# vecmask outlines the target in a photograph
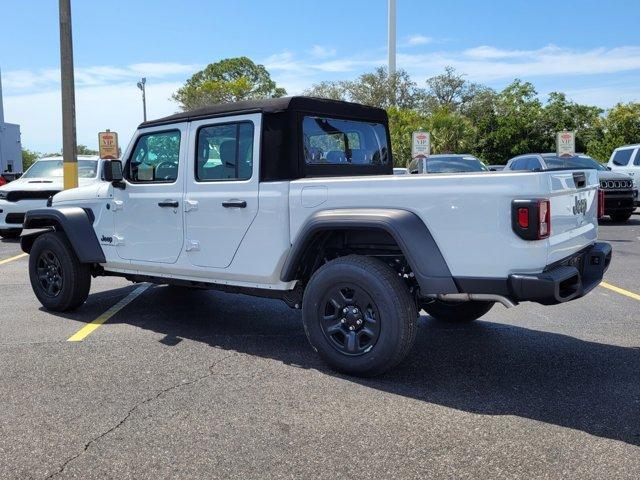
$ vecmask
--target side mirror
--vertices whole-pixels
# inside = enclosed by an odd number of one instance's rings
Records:
[[[103,170],[103,174],[102,178],[106,181],[111,182],[114,187],[120,188],[124,188],[123,175],[123,169],[122,164],[120,160],[108,160],[104,162]]]

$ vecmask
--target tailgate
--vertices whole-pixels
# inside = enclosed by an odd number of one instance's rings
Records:
[[[549,239],[548,265],[561,260],[595,242],[597,238],[597,220],[598,210],[597,201],[599,184],[596,170],[559,170],[545,172],[548,176],[550,192],[551,214],[551,235]]]

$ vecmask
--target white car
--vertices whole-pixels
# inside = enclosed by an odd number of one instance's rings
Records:
[[[594,170],[423,175],[394,175],[386,111],[352,103],[303,97],[292,97],[215,105],[140,124],[121,161],[106,162],[103,182],[57,193],[50,208],[28,211],[24,227],[44,229],[20,237],[23,251],[30,252],[29,269],[33,292],[45,308],[59,312],[77,308],[87,299],[92,276],[120,276],[133,281],[206,289],[283,299],[291,308],[301,308],[304,328],[311,345],[331,367],[357,375],[375,375],[399,363],[414,345],[420,308],[441,321],[470,322],[487,313],[496,302],[510,307],[525,300],[550,305],[574,300],[592,290],[601,280],[611,258],[611,245],[597,241],[598,179]]]
[[[639,195],[640,183],[640,144],[636,144],[634,145],[629,145],[617,148],[613,151],[608,163],[607,166],[613,171],[625,173],[633,177],[634,181],[634,187],[635,205],[640,207],[640,199]]]
[[[0,237],[9,238],[17,238],[22,231],[24,214],[31,209],[44,207],[50,197],[63,190],[63,180],[62,157],[48,157],[37,160],[20,178],[0,187]],[[82,156],[78,157],[78,165],[79,187],[100,181],[99,175],[101,162],[97,156]]]

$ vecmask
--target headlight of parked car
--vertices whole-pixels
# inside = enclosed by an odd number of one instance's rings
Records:
[[[0,199],[6,199],[7,195],[7,192],[3,191],[0,191]]]

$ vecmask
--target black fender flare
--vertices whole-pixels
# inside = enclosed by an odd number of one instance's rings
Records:
[[[355,209],[322,210],[312,214],[301,228],[286,260],[281,273],[281,280],[286,282],[296,280],[295,276],[306,249],[310,247],[315,235],[320,232],[355,228],[378,229],[385,231],[394,239],[402,251],[413,272],[423,294],[460,293],[447,264],[440,250],[428,228],[419,216],[412,212],[400,209]]]
[[[36,238],[49,230],[54,229],[63,231],[69,241],[81,263],[105,263],[106,259],[93,228],[92,220],[85,209],[78,207],[62,207],[58,208],[37,209],[28,211],[25,216],[23,229],[45,229],[40,231],[27,234],[21,237],[21,248],[25,253],[29,253]]]

